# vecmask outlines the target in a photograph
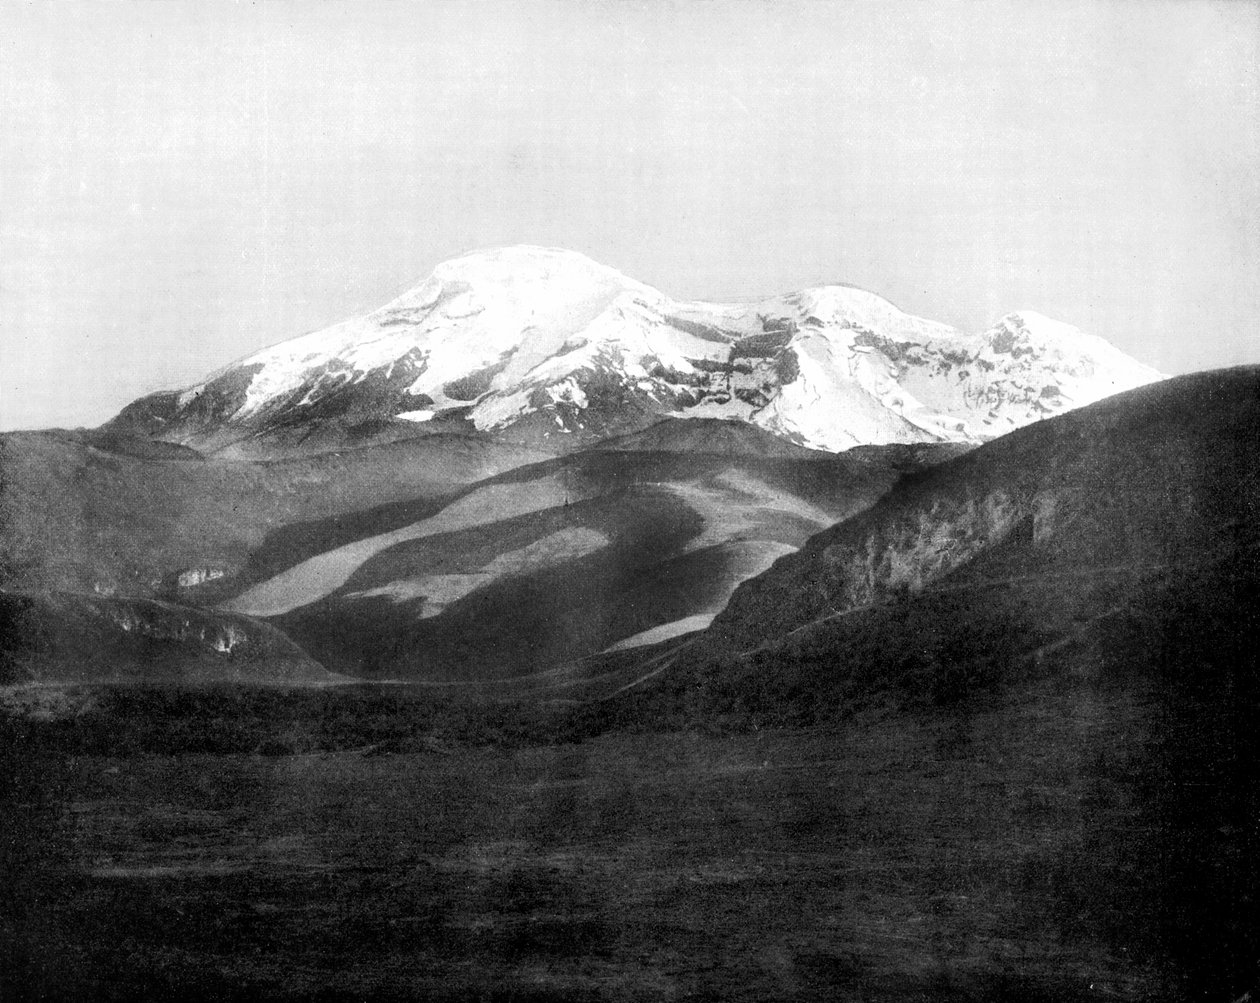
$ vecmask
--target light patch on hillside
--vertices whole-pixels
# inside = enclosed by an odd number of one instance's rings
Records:
[[[797,547],[772,541],[757,540],[726,543],[722,548],[728,556],[724,588],[701,612],[673,621],[658,625],[614,643],[605,650],[618,651],[652,644],[691,632],[707,628],[716,615],[724,608],[737,587],[744,581],[765,571],[779,558],[795,551]]]
[[[253,616],[278,616],[322,599],[345,584],[356,570],[372,557],[388,548],[407,541],[470,528],[562,505],[567,501],[582,500],[559,473],[527,482],[485,485],[457,500],[434,516],[400,529],[351,543],[308,559],[274,577],[256,585],[220,606],[225,610]]]
[[[762,481],[735,470],[729,470],[706,481],[670,486],[669,490],[684,499],[704,520],[704,530],[688,543],[687,552],[734,540],[744,533],[754,537],[764,536],[767,522],[784,515],[796,517],[821,529],[836,522],[835,516],[788,493],[771,487]]]
[[[423,575],[396,581],[375,588],[347,593],[348,598],[385,597],[396,603],[424,599],[425,604],[420,614],[422,619],[435,616],[479,587],[510,575],[526,573],[591,554],[608,544],[608,538],[602,533],[588,528],[578,527],[557,531],[524,547],[504,553],[476,571],[459,574]]]
[[[648,645],[707,628],[717,614],[711,613],[694,615],[654,627],[622,640],[608,647],[605,651],[614,652]]]

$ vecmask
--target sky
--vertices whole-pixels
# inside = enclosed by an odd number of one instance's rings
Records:
[[[838,280],[873,290],[910,312],[979,332],[1013,309],[1033,309],[1102,336],[1144,362],[1171,374],[1260,360],[1260,4],[1238,0],[997,2],[623,2],[165,3],[0,4],[0,429],[97,425],[143,393],[186,386],[251,351],[372,309],[423,279],[437,263],[472,249],[524,242],[575,249],[678,298],[745,300]]]

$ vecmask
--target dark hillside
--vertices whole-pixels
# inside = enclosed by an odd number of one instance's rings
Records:
[[[827,523],[871,504],[907,471],[917,470],[935,451],[871,450],[861,454],[809,454],[801,458],[665,449],[650,451],[600,449],[507,472],[470,488],[429,520],[400,525],[382,509],[376,537],[348,541],[317,556],[295,550],[279,563],[295,568],[234,598],[229,607],[256,615],[276,616],[276,623],[329,668],[370,678],[473,679],[522,675],[552,668],[653,629],[695,630],[689,618],[702,617],[704,626],[739,582],[758,572]],[[312,527],[289,527],[281,534],[298,548],[316,537]],[[314,584],[335,573],[336,587]],[[672,429],[692,437],[686,420]]]
[[[1260,732],[1260,516],[1260,371],[1241,369],[1175,379],[1018,432],[905,480],[870,509],[820,535],[741,588],[711,629],[687,643],[643,683],[574,714],[578,732],[701,729],[728,734],[786,727],[838,728],[856,748],[875,748],[885,733],[938,735],[930,758],[889,757],[873,770],[867,792],[902,783],[920,803],[974,819],[966,830],[930,830],[940,858],[956,860],[957,919],[986,912],[1008,896],[1018,903],[1012,922],[1036,943],[1073,944],[1094,958],[1095,971],[1159,972],[1160,991],[1111,988],[1118,998],[1237,1000],[1260,989]],[[1003,880],[985,885],[967,869],[981,865],[969,843],[993,814],[992,792],[1013,814],[986,859],[1005,859]]]
[[[0,590],[0,687],[14,684],[133,683],[152,684],[221,682],[294,685],[333,682],[338,680],[275,628],[247,617],[197,609],[157,600],[63,593],[17,593]]]
[[[1260,371],[1253,367],[1193,375],[1146,387],[1028,427],[909,478],[868,511],[811,539],[799,552],[741,588],[715,624],[709,639],[739,650],[797,628],[813,620],[887,598],[897,589],[917,590],[1010,539],[1025,539],[1038,566],[1066,568],[1121,565],[1138,569],[1179,564],[1237,548],[1260,537]]]
[[[595,448],[600,450],[635,451],[663,451],[730,455],[747,457],[826,458],[834,454],[804,447],[744,421],[703,418],[670,418],[635,433],[603,440]]]
[[[906,786],[920,804],[949,803],[951,816],[977,817],[966,831],[915,831],[960,868],[952,880],[970,916],[996,906],[998,887],[1017,901],[1017,936],[1069,945],[1096,958],[1094,971],[1161,972],[1163,992],[1116,997],[1234,1001],[1260,986],[1255,944],[1260,940],[1260,652],[1260,563],[1253,547],[1212,561],[1157,571],[1045,576],[1001,584],[961,576],[846,616],[822,621],[742,655],[714,656],[701,637],[664,674],[578,714],[580,730],[761,732],[780,727],[839,728],[854,748],[872,749],[885,733],[939,735],[929,759],[886,758],[871,776],[866,796],[887,783]],[[1012,829],[985,853],[1007,856],[1008,886],[975,886],[966,868],[981,866],[971,843],[982,828],[978,814],[994,793],[1013,811]]]
[[[133,448],[132,440],[75,433],[40,432],[0,434],[0,586],[146,595],[166,594],[201,603],[230,585],[268,535],[290,524],[332,519],[376,505],[441,499],[464,485],[538,458],[539,454],[514,447],[455,436],[441,436],[326,455],[271,462],[210,461],[177,446]]]

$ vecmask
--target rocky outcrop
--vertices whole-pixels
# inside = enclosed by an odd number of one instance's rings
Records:
[[[711,641],[744,650],[817,620],[922,589],[978,561],[1018,551],[1017,565],[1039,569],[1101,567],[1149,570],[1186,566],[1260,541],[1260,369],[1248,368],[1175,378],[1015,432],[965,455],[907,478],[869,510],[818,535],[762,575],[743,584],[710,629]]]
[[[0,592],[0,684],[31,682],[247,682],[261,684],[303,684],[332,682],[342,678],[327,671],[278,630],[253,618],[154,600],[66,592],[30,593]]]
[[[175,575],[175,584],[181,589],[188,589],[223,578],[229,571],[222,567],[195,567],[182,570]]]
[[[1017,537],[1032,541],[1056,504],[1052,494],[999,489],[939,500],[922,508],[910,507],[896,513],[872,512],[814,538],[799,552],[782,558],[769,572],[742,585],[714,626],[715,634],[741,646],[760,636],[773,636],[815,620],[879,602],[900,591],[916,592],[997,545]]]
[[[845,608],[867,604],[897,589],[916,591],[1017,532],[1032,519],[1030,500],[999,490],[986,495],[933,506],[892,525],[873,531],[856,544],[832,544],[824,549],[822,557],[834,586],[829,590],[833,601]]]

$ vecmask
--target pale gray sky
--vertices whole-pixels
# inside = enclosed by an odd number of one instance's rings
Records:
[[[189,384],[233,358],[378,305],[446,259],[468,249],[519,242],[572,247],[678,297],[752,298],[831,280],[878,291],[906,310],[978,331],[1011,309],[1032,308],[1106,337],[1141,360],[1173,373],[1260,359],[1260,4],[1249,2],[937,2],[555,3],[526,1],[358,3],[0,4],[0,428],[98,424],[143,392]]]

